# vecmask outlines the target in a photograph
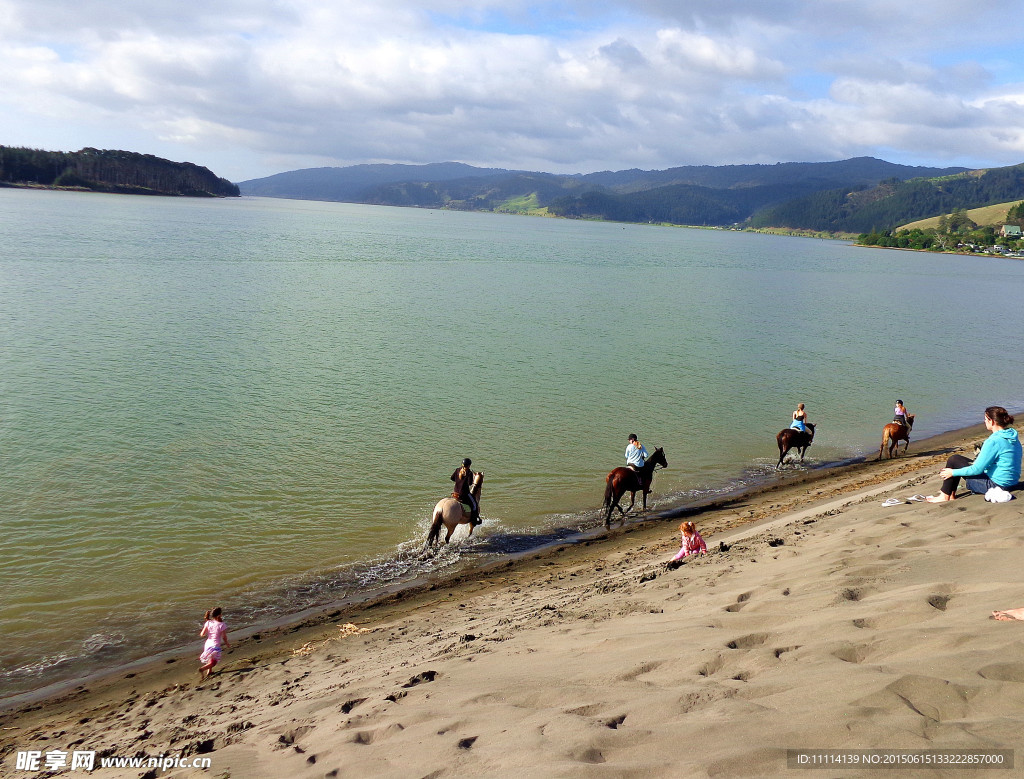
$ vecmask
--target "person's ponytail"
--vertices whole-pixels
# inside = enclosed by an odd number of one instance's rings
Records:
[[[1005,428],[1014,424],[1014,417],[1010,415],[1004,407],[998,406],[991,406],[985,409],[985,416],[998,426]]]

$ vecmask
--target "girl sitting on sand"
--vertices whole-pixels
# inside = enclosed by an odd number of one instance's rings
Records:
[[[929,502],[936,503],[954,500],[961,476],[966,478],[968,490],[981,495],[996,486],[1008,492],[1016,487],[1021,475],[1022,447],[1016,430],[1010,427],[1015,419],[1001,406],[992,406],[985,409],[985,426],[991,433],[973,462],[962,455],[952,454],[939,474],[943,481],[939,494],[925,498]]]
[[[227,630],[222,618],[222,611],[219,606],[205,613],[204,624],[200,633],[200,637],[207,637],[200,659],[201,665],[200,672],[201,680],[206,679],[220,659],[222,652],[222,647],[230,648],[230,643],[227,637]]]
[[[681,539],[682,539],[681,548],[672,561],[678,561],[687,556],[707,553],[707,548],[705,542],[696,528],[694,523],[690,521],[685,521],[680,525]]]

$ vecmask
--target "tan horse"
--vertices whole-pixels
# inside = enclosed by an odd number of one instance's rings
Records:
[[[424,547],[424,551],[439,539],[442,524],[448,531],[444,539],[444,544],[449,541],[456,527],[460,524],[470,524],[469,535],[471,536],[474,528],[470,515],[464,508],[462,503],[453,497],[449,497],[441,500],[437,503],[433,511],[431,527]],[[481,490],[484,476],[483,472],[476,472],[470,492],[479,507]]]
[[[888,446],[888,455],[891,459],[894,455],[899,456],[899,441],[905,441],[904,456],[909,446],[909,434],[913,426],[915,415],[910,413],[907,417],[907,425],[905,426],[895,422],[890,423],[884,426],[882,442],[880,446],[878,460],[882,459],[883,450]]]

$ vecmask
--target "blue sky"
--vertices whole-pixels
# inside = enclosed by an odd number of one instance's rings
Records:
[[[1024,58],[1018,41],[1022,2],[938,0],[898,3],[887,0],[564,0],[557,2],[413,0],[146,0],[0,0],[0,143],[50,149],[121,148],[197,163],[236,181],[298,168],[378,162],[422,163],[455,160],[469,164],[567,173],[611,169],[831,160],[867,155],[910,164],[983,167],[1024,163]]]

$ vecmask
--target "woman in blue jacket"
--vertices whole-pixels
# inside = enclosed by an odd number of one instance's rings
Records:
[[[1016,430],[1010,427],[1015,420],[1002,406],[990,406],[985,411],[985,427],[992,433],[984,443],[977,457],[973,462],[962,455],[953,455],[948,458],[945,468],[938,474],[944,480],[938,495],[926,497],[928,501],[934,503],[954,500],[961,476],[965,477],[968,489],[974,493],[983,494],[993,487],[998,487],[1008,491],[1016,487],[1021,474],[1022,447]]]

